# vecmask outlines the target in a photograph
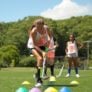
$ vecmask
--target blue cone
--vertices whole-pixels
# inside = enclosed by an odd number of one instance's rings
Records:
[[[16,92],[28,92],[28,91],[25,87],[21,87],[17,89]]]
[[[59,92],[71,92],[70,88],[66,87],[64,87],[60,89]]]

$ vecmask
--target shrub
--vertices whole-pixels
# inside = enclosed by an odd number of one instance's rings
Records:
[[[13,59],[15,61],[15,65],[18,63],[19,59],[19,53],[17,47],[13,45],[6,45],[8,46],[4,46],[0,48],[0,65],[4,67],[6,67],[10,66],[10,65],[12,62]]]
[[[34,67],[36,65],[36,61],[34,57],[29,56],[29,57],[24,56],[20,61],[19,64],[19,66],[24,67]]]

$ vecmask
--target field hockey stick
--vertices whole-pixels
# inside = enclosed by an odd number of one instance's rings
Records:
[[[64,63],[60,70],[58,75],[55,76],[58,78],[62,75],[62,74],[64,67]]]
[[[44,57],[43,60],[43,67],[42,74],[42,78],[44,78],[44,74],[46,66],[46,57]]]
[[[61,76],[63,72],[64,67],[65,65],[66,57],[65,55],[65,59],[64,57],[65,61],[63,61],[63,65],[60,70],[59,74],[56,76],[57,78]]]

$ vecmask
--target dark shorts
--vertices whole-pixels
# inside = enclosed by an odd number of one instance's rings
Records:
[[[46,48],[47,47],[43,46],[38,47],[43,51],[47,50],[46,49]]]
[[[36,48],[29,48],[29,54],[32,54],[32,50]]]
[[[41,46],[39,47],[42,51],[46,51],[46,47],[45,46]],[[32,54],[32,50],[36,48],[30,48],[29,51],[30,56]]]

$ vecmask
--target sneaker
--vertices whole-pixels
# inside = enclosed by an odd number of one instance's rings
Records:
[[[41,87],[42,83],[39,83],[39,82],[34,86],[37,87]]]
[[[41,87],[41,86],[43,82],[41,78],[40,78],[38,79],[37,80],[37,85],[36,83],[35,87]]]
[[[81,76],[78,74],[76,74],[76,77],[79,78]]]
[[[69,72],[65,77],[70,77],[70,76]]]

